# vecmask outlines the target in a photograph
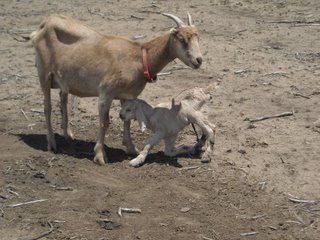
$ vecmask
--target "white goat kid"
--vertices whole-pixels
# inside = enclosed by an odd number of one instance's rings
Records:
[[[145,43],[135,42],[123,37],[104,35],[70,17],[62,15],[53,15],[48,17],[42,22],[37,30],[30,35],[36,51],[36,64],[41,86],[44,96],[44,107],[47,129],[48,150],[56,150],[57,148],[51,123],[51,105],[50,88],[60,88],[63,135],[68,139],[73,139],[73,134],[68,119],[68,112],[67,105],[69,93],[81,97],[90,97],[99,96],[98,108],[99,112],[99,126],[98,139],[94,149],[95,154],[94,161],[103,165],[107,160],[104,148],[104,138],[109,125],[109,110],[113,99],[134,99],[143,91],[147,82],[152,80],[167,64],[177,58],[192,68],[199,68],[202,62],[202,56],[199,48],[197,31],[188,13],[188,25],[184,24],[178,17],[170,14],[162,14],[176,21],[177,27]],[[136,152],[134,146],[130,145],[130,121],[125,121],[124,126],[124,142],[128,153]],[[142,63],[148,58],[148,68]],[[145,76],[145,72],[150,73]]]
[[[178,154],[189,153],[193,154],[200,150],[205,144],[207,145],[204,153],[202,156],[202,162],[211,162],[212,152],[214,143],[215,133],[215,126],[208,121],[201,113],[199,110],[204,103],[207,95],[199,88],[195,88],[190,90],[185,91],[178,95],[176,99],[180,99],[180,103],[176,105],[173,98],[171,103],[161,103],[154,108],[144,101],[140,99],[130,100],[125,101],[120,111],[120,118],[125,121],[136,119],[139,123],[142,132],[147,128],[153,131],[154,133],[148,140],[144,148],[138,156],[129,162],[130,165],[136,167],[143,163],[152,147],[157,144],[163,139],[165,144],[165,155],[172,157],[178,155]],[[192,146],[181,145],[176,148],[175,143],[179,132],[191,123],[198,125],[203,133],[203,134],[199,142]]]

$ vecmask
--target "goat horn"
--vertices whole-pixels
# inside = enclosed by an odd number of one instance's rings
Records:
[[[178,17],[171,14],[166,13],[162,13],[163,15],[168,17],[175,21],[179,28],[180,27],[185,26],[184,22],[179,18]]]
[[[188,24],[190,26],[192,26],[192,20],[191,16],[189,12],[187,12]]]

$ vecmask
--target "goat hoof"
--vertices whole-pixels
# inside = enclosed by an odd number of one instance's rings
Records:
[[[70,142],[70,141],[74,140],[74,135],[72,131],[69,131],[71,132],[67,132],[69,133],[65,136],[66,140]]]
[[[129,165],[132,167],[138,167],[143,163],[138,159],[136,158],[134,159],[130,161],[129,160]]]
[[[102,153],[97,153],[99,154],[96,154],[93,161],[98,164],[102,166],[106,164]]]
[[[131,155],[138,155],[139,153],[139,152],[133,144],[125,144],[123,141],[123,144],[126,148],[126,154]]]
[[[133,163],[130,161],[129,164],[131,167],[139,167],[139,164]]]
[[[202,157],[201,160],[202,163],[207,163],[211,162],[211,159],[208,155],[207,157]]]
[[[211,162],[211,159],[201,159],[201,163],[207,163]]]
[[[102,166],[105,165],[105,161],[103,159],[99,159],[95,157],[93,161],[98,164]]]
[[[208,154],[204,154],[201,159],[202,164],[203,163],[207,163],[211,162],[211,156]]]
[[[104,145],[99,143],[96,143],[95,148],[94,146],[94,151],[95,155],[93,161],[98,164],[101,165],[105,165],[107,163],[107,159],[104,148]]]
[[[51,141],[53,142],[48,142],[47,149],[49,151],[53,152],[57,152],[57,146],[55,141]]]
[[[200,147],[195,147],[192,153],[193,155],[198,156],[201,154],[202,150],[202,148]]]

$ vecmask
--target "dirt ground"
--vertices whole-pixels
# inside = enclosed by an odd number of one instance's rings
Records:
[[[311,200],[320,200],[320,126],[314,123],[320,116],[320,15],[320,4],[318,0],[239,0],[149,1],[141,0],[125,1],[117,0],[67,1],[1,0],[0,5],[0,182],[0,240],[19,239],[208,239],[218,240],[251,239],[267,240],[320,239],[320,202]],[[213,162],[202,165],[198,156],[164,157],[162,145],[153,149],[145,164],[139,168],[128,167],[128,160],[133,156],[127,156],[121,143],[122,123],[118,117],[119,103],[114,101],[111,113],[111,125],[106,137],[107,154],[111,163],[102,167],[93,163],[93,149],[98,132],[97,98],[73,99],[72,104],[73,111],[72,120],[76,139],[70,145],[61,136],[58,92],[53,90],[53,123],[59,148],[56,154],[46,151],[46,130],[43,111],[43,99],[34,64],[34,49],[23,37],[34,31],[44,17],[52,13],[61,13],[73,16],[104,33],[122,35],[130,38],[140,35],[146,35],[145,41],[174,26],[173,22],[158,12],[169,12],[185,18],[187,10],[191,13],[201,35],[200,44],[205,60],[200,70],[186,69],[178,59],[163,70],[172,74],[160,77],[157,83],[147,85],[140,97],[153,104],[168,100],[183,89],[217,83],[220,87],[213,92],[213,101],[206,105],[205,111],[209,118],[218,127]],[[295,115],[264,120],[250,124],[245,119],[272,115],[293,110]],[[149,134],[140,133],[137,124],[133,124],[132,133],[138,148],[142,147]],[[179,142],[191,143],[196,140],[192,128],[188,127],[180,136]],[[119,207],[140,208],[142,213],[124,213],[121,218],[117,213]],[[20,206],[14,205],[36,200],[44,200]]]

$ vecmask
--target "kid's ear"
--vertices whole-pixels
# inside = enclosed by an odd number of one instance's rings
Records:
[[[176,99],[172,98],[171,105],[171,109],[173,109],[180,110],[182,106],[181,102],[178,103],[180,104],[175,104],[175,100]]]

